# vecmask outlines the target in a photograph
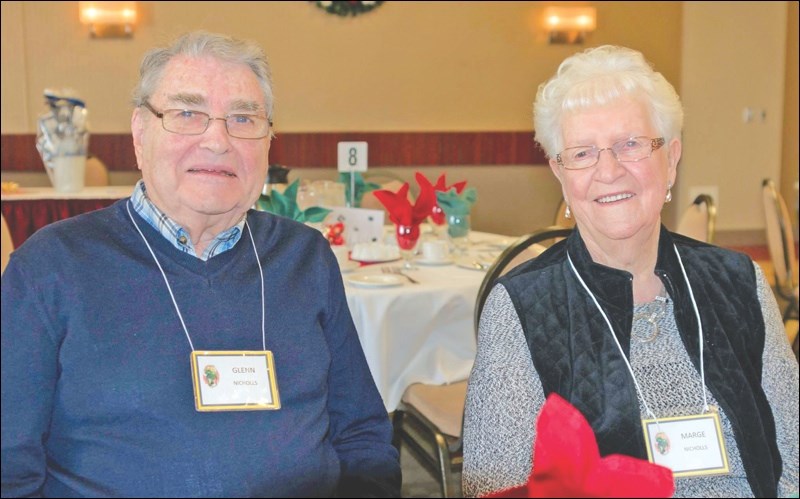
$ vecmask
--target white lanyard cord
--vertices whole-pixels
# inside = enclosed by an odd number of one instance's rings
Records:
[[[138,225],[135,221],[130,211],[130,199],[126,205],[126,207],[128,214],[136,229],[144,241],[160,271],[166,284],[167,288],[175,309],[177,313],[191,349],[194,353],[195,350],[183,318],[175,299],[174,295],[165,273],[149,243],[143,234]]]
[[[251,229],[247,221],[245,219],[245,226],[246,226],[251,239],[251,243],[253,248],[259,270],[261,285],[261,301],[262,319],[261,323],[262,335],[262,347],[264,351],[266,351],[265,334],[265,289],[263,271],[258,254]]]
[[[567,253],[568,261],[574,274],[580,283],[589,295],[606,322],[614,340],[619,349],[622,354],[622,358],[631,374],[633,380],[637,391],[637,394],[645,408],[647,414],[658,423],[656,416],[652,412],[647,404],[642,391],[636,379],[631,366],[617,338],[609,319],[603,309],[599,304],[595,296],[589,289],[575,267],[568,252]]]
[[[142,238],[161,273],[186,336],[193,353],[195,350],[183,318],[166,275],[159,261],[146,238],[140,229],[130,211],[130,199],[126,205],[127,212],[137,231]],[[263,272],[258,255],[251,229],[245,219],[245,224],[249,233],[259,269],[261,281],[262,325],[261,323],[262,335],[262,345],[264,350],[266,350],[265,341],[265,296]]]
[[[695,314],[698,326],[699,345],[700,365],[701,385],[703,393],[704,412],[709,412],[709,408],[707,398],[704,375],[704,339],[702,323],[697,305],[694,296],[693,291],[679,253],[676,246],[673,243],[673,247],[683,274],[684,279],[687,285]]]
[[[575,267],[568,252],[567,253],[568,261],[574,274],[582,286],[590,296],[606,322],[614,340],[631,375],[637,390],[637,393],[642,402],[649,417],[655,420],[658,426],[658,419],[649,408],[630,364],[617,338],[609,319],[592,292],[589,289]],[[698,325],[700,364],[701,385],[703,394],[703,408],[704,412],[709,412],[704,375],[704,364],[703,353],[704,349],[702,324],[699,312],[687,274],[681,258],[676,246],[672,245],[682,271],[682,274],[687,285]]]

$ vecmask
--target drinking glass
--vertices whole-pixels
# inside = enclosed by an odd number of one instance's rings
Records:
[[[447,222],[448,226],[447,231],[454,253],[458,256],[463,256],[467,253],[468,245],[468,240],[470,229],[470,215],[465,215],[451,214],[447,216]]]
[[[397,224],[395,233],[399,249],[404,262],[403,268],[407,270],[412,270],[417,268],[413,266],[412,261],[417,243],[420,236],[420,228],[419,224],[415,225],[411,225]]]
[[[432,227],[434,235],[438,238],[444,238],[444,230],[446,226],[447,222],[446,216],[443,210],[437,204],[432,207],[431,213],[429,217]]]

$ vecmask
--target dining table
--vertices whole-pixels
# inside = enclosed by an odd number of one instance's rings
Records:
[[[414,383],[445,384],[461,381],[468,378],[476,353],[476,335],[473,318],[478,291],[488,268],[501,251],[514,241],[513,237],[483,232],[471,231],[466,254],[435,262],[428,262],[418,257],[413,262],[414,270],[401,269],[401,260],[357,266],[347,264],[341,265],[348,305],[369,367],[388,413],[396,409],[406,388]]]
[[[111,186],[88,186],[76,192],[60,192],[51,187],[16,187],[12,190],[4,190],[0,196],[3,216],[8,224],[14,247],[18,247],[37,230],[48,224],[83,213],[106,207],[123,198],[130,196],[134,190],[134,185],[113,185]]]

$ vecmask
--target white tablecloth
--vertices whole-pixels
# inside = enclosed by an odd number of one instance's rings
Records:
[[[421,284],[405,282],[400,287],[382,288],[361,288],[346,282],[350,275],[365,273],[381,273],[381,267],[402,265],[400,261],[387,264],[365,266],[352,273],[343,274],[349,307],[369,365],[388,412],[396,408],[406,388],[413,383],[444,384],[466,379],[472,367],[476,351],[476,342],[473,320],[476,297],[485,272],[461,267],[454,264],[442,266],[427,266],[417,263],[417,270],[406,271]],[[470,236],[470,253],[482,261],[488,261],[497,256],[503,247],[511,242],[513,238],[474,231]]]

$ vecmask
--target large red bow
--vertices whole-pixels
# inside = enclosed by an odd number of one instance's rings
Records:
[[[396,193],[389,190],[377,190],[372,192],[387,210],[391,221],[398,225],[417,225],[426,219],[436,201],[433,191],[426,191],[422,189],[413,206],[408,199],[409,184],[406,181]]]
[[[601,458],[593,431],[584,417],[576,408],[558,395],[553,393],[547,399],[537,420],[537,433],[533,459],[534,467],[527,484],[486,495],[490,498],[513,497],[669,497],[674,493],[674,480],[670,469],[625,455],[615,454]]]

